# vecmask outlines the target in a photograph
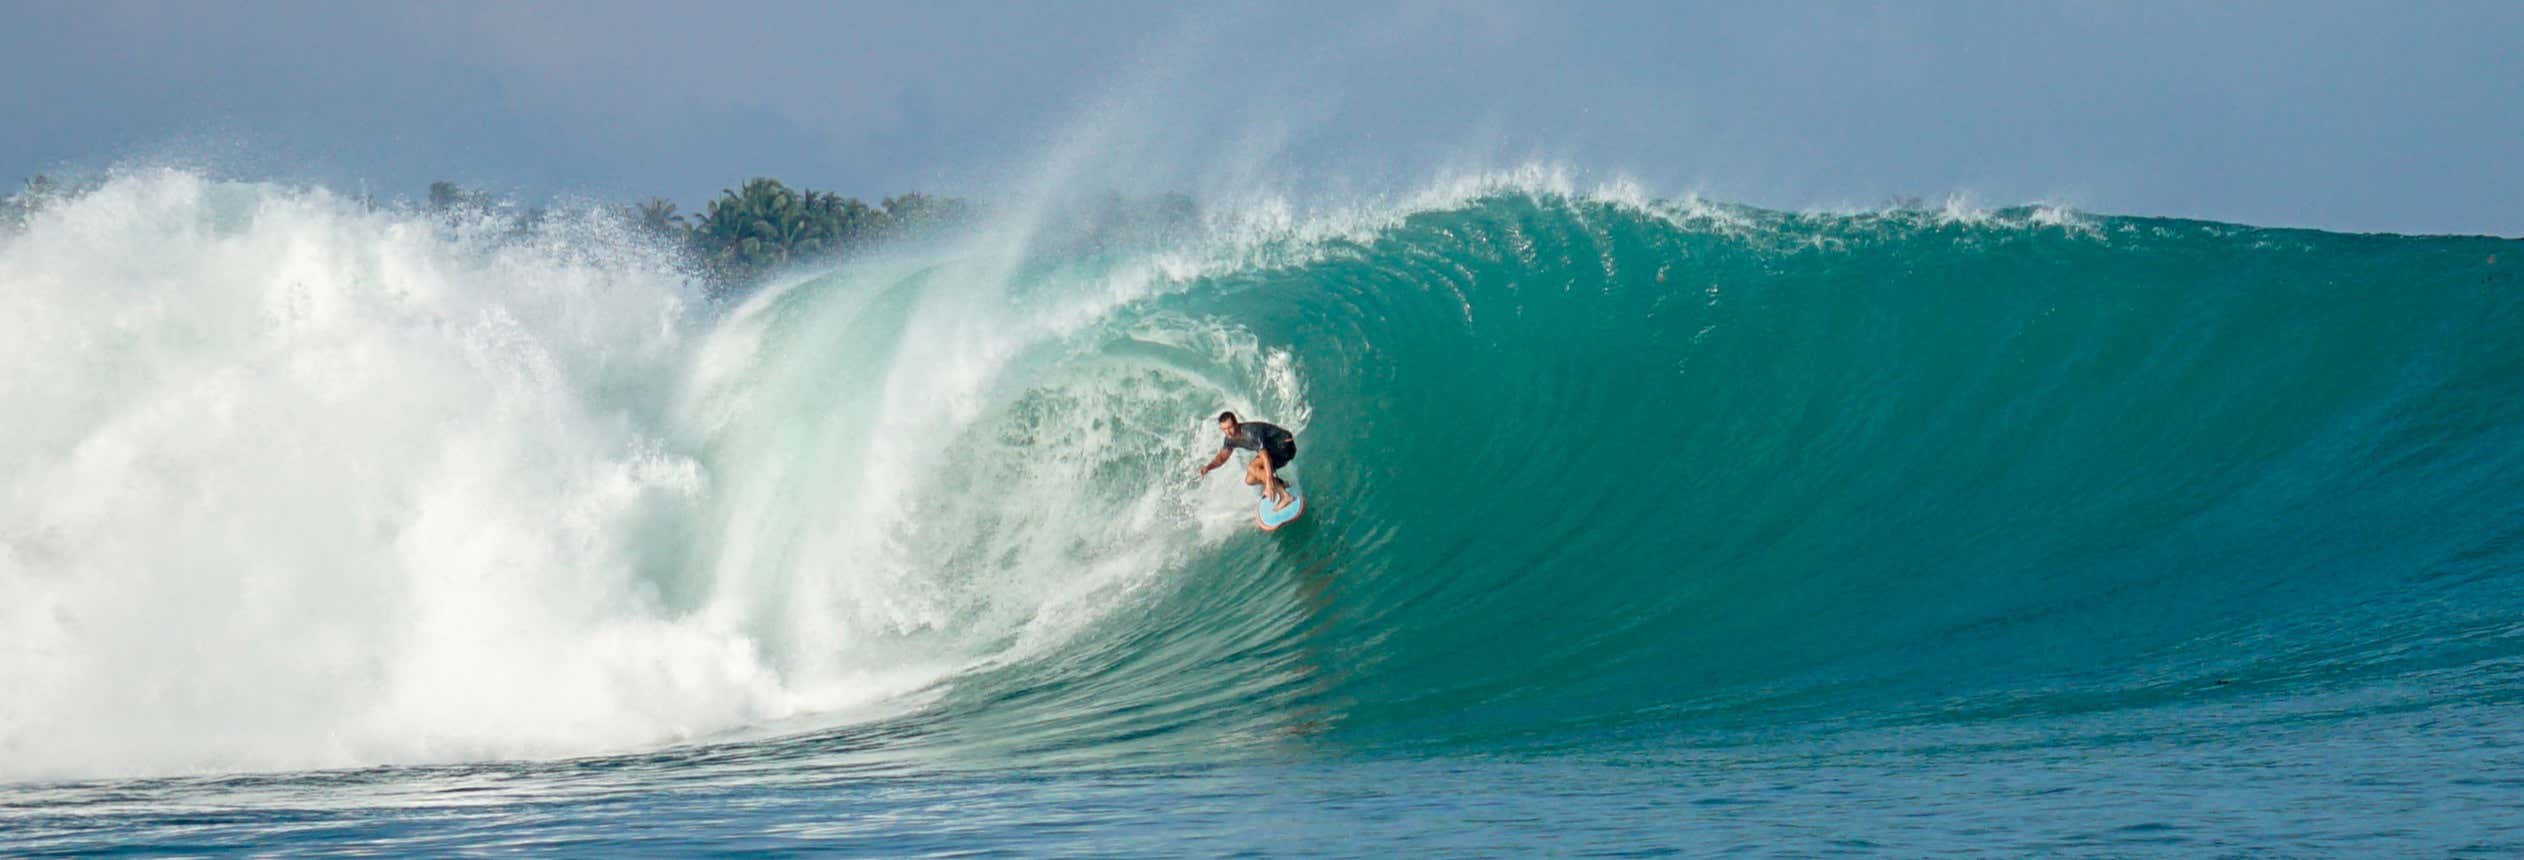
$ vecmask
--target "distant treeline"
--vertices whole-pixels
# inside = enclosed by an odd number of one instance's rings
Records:
[[[654,197],[625,211],[633,222],[662,237],[683,243],[716,292],[741,287],[790,262],[847,254],[883,241],[964,223],[974,209],[963,200],[910,193],[889,197],[874,205],[836,193],[794,189],[773,178],[754,178],[710,201],[702,213],[682,214],[675,203]],[[487,210],[497,204],[496,196],[442,181],[431,184],[426,205],[435,212]]]
[[[888,241],[968,224],[976,215],[976,207],[961,199],[905,192],[873,204],[831,192],[794,189],[775,179],[755,178],[710,200],[700,213],[680,213],[676,204],[658,197],[619,209],[626,220],[685,250],[714,294],[736,292],[787,264],[848,254]],[[1048,219],[1033,238],[1037,250],[1064,253],[1097,253],[1117,245],[1162,241],[1181,236],[1200,220],[1194,199],[1178,193],[1135,198],[1106,193]],[[517,206],[498,194],[439,180],[428,187],[424,207],[441,217],[499,215],[516,229],[529,230],[546,216],[540,208]],[[24,181],[24,188],[0,200],[0,227],[15,227],[48,202],[93,188],[95,181],[71,186],[41,173]],[[372,209],[379,204],[364,194],[356,201]]]
[[[708,202],[702,213],[680,213],[674,203],[657,197],[623,210],[629,220],[659,236],[683,244],[713,293],[722,295],[750,287],[763,276],[792,263],[847,255],[889,241],[968,224],[977,214],[977,207],[962,199],[907,192],[872,204],[836,193],[794,189],[773,178],[754,178]],[[1035,251],[1067,255],[1101,253],[1116,247],[1166,242],[1183,237],[1200,221],[1200,210],[1192,197],[1177,192],[1143,197],[1109,193],[1070,205],[1045,218],[1030,238]],[[427,206],[437,212],[487,211],[502,206],[500,197],[442,181],[430,185]],[[528,224],[541,216],[531,209],[520,216]]]

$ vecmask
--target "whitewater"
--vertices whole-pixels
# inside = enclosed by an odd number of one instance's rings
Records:
[[[1537,169],[1467,176],[1387,198],[1300,207],[1276,197],[1220,202],[1195,229],[1100,243],[1055,242],[1042,212],[788,271],[734,300],[705,293],[686,260],[603,205],[434,213],[315,188],[135,167],[0,232],[0,853],[343,851],[1343,852],[1872,851],[1963,853],[2511,853],[2524,849],[2524,590],[2524,240],[2330,233],[2015,206],[1780,213]],[[1231,475],[1194,480],[1224,408],[1298,431],[1306,518],[1265,535]]]

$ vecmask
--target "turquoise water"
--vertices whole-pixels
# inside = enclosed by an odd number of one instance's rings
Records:
[[[2341,234],[2031,209],[1802,215],[1509,181],[1293,222],[1221,217],[1207,236],[1049,256],[1028,251],[1026,225],[785,278],[734,307],[700,301],[673,263],[595,217],[528,236],[361,209],[321,192],[149,173],[57,207],[0,246],[19,341],[2,397],[16,415],[0,526],[1,682],[0,849],[12,853],[312,851],[1342,853],[2513,854],[2524,849],[2524,380],[2524,241]],[[1298,430],[1305,518],[1264,535],[1230,474],[1193,482],[1223,407]]]

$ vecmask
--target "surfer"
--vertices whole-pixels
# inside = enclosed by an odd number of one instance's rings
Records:
[[[1199,475],[1203,476],[1225,463],[1238,448],[1255,451],[1255,455],[1247,465],[1245,484],[1265,487],[1264,492],[1276,508],[1285,507],[1291,500],[1286,480],[1276,477],[1276,471],[1285,467],[1296,456],[1297,448],[1292,432],[1275,425],[1258,421],[1241,421],[1233,411],[1222,411],[1216,418],[1225,439],[1215,457],[1199,469]]]

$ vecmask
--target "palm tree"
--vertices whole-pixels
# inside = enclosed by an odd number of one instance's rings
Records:
[[[779,181],[767,178],[756,178],[714,200],[692,228],[695,248],[721,279],[730,282],[748,280],[791,260],[801,250],[812,250],[812,234],[800,196]]]
[[[810,212],[822,231],[825,250],[833,251],[855,250],[870,243],[883,229],[885,214],[859,200],[835,194],[823,194],[816,198],[811,191]]]
[[[677,203],[654,197],[638,205],[636,212],[637,223],[653,233],[664,234],[682,233],[689,229],[685,223],[683,215],[677,213]]]
[[[960,218],[967,208],[961,201],[910,194],[886,199],[880,208],[841,194],[811,190],[794,190],[776,180],[757,177],[734,189],[726,189],[685,227],[694,255],[704,262],[721,289],[731,289],[786,264],[817,256],[857,251],[908,226],[921,226]],[[643,222],[683,224],[668,204],[654,200],[642,209]]]

